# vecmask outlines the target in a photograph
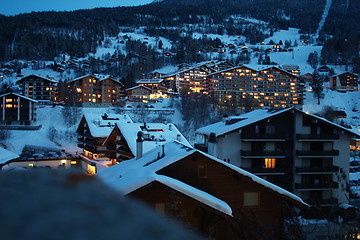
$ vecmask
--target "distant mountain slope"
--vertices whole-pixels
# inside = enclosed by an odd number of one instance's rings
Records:
[[[298,27],[304,32],[314,32],[320,19],[325,1],[321,0],[286,1],[282,0],[196,0],[192,1],[188,0],[165,0],[146,5],[135,7],[101,8],[90,10],[82,10],[70,12],[47,12],[24,14],[11,17],[0,16],[0,60],[6,60],[16,58],[39,59],[53,57],[61,52],[81,56],[89,52],[95,51],[96,46],[103,37],[108,35],[113,36],[119,32],[119,26],[179,26],[183,24],[198,24],[221,23],[231,15],[238,14],[266,21],[275,29],[279,28]],[[206,21],[198,16],[207,16]]]

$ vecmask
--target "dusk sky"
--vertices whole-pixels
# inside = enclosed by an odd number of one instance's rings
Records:
[[[0,14],[8,15],[14,15],[22,13],[28,13],[34,11],[48,11],[52,10],[59,11],[69,11],[81,9],[90,9],[98,7],[106,7],[129,6],[133,6],[146,4],[151,2],[154,0],[62,0],[58,1],[48,0],[0,0]]]

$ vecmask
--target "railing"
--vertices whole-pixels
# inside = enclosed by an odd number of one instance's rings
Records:
[[[296,152],[297,156],[338,156],[339,154],[339,150],[329,150],[325,151],[319,150],[309,150],[305,151],[301,150],[297,150]]]
[[[241,150],[241,154],[242,156],[251,157],[251,156],[256,157],[263,156],[272,157],[283,157],[287,156],[287,152],[283,150],[269,151],[262,151],[264,150],[256,151],[257,150],[249,151]]]
[[[339,168],[336,166],[329,166],[325,167],[296,167],[296,171],[299,173],[329,173],[337,172]]]
[[[133,154],[120,149],[119,147],[117,150],[117,153],[125,157],[129,158],[133,158],[135,156]]]
[[[272,174],[277,173],[282,174],[286,172],[287,171],[283,168],[269,168],[261,167],[258,167],[254,168],[244,168],[245,170],[255,174],[260,173],[270,173]]]
[[[285,140],[289,138],[289,135],[286,133],[278,134],[280,133],[274,134],[263,134],[249,133],[251,134],[246,133],[242,133],[241,135],[241,139],[244,140],[256,139],[261,140],[259,139],[270,140]]]
[[[321,183],[296,183],[295,185],[298,190],[305,190],[326,189],[331,189],[338,188],[338,183],[334,182],[327,183],[323,183],[319,182]]]
[[[339,139],[339,135],[337,134],[319,134],[321,135],[313,134],[298,134],[296,135],[298,140],[334,140]]]

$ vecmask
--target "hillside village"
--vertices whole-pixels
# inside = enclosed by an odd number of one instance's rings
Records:
[[[32,60],[19,60],[2,63],[0,71],[0,170],[8,172],[41,169],[64,169],[77,171],[95,177],[120,194],[141,200],[163,215],[170,216],[206,238],[217,239],[318,239],[322,237],[352,239],[359,239],[360,205],[360,100],[358,75],[348,65],[321,64],[320,57],[323,46],[318,45],[320,26],[316,34],[301,34],[297,28],[275,31],[258,44],[241,35],[190,31],[192,39],[210,39],[218,44],[211,48],[195,48],[188,62],[177,64],[168,59],[177,57],[175,41],[162,37],[154,37],[143,27],[123,27],[117,36],[106,36],[89,56],[82,58],[63,54],[52,61]],[[268,23],[255,19],[234,15],[233,21],[258,26],[268,33]],[[124,60],[143,70],[121,77],[120,70]],[[146,51],[154,51],[163,60],[162,64],[152,64],[152,69],[144,69],[154,60],[144,56]],[[143,52],[129,54],[129,44],[148,46]]]

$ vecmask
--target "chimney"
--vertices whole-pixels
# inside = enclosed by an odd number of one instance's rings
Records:
[[[179,134],[177,134],[177,141],[180,142],[181,142],[181,135]]]
[[[211,156],[217,157],[217,145],[216,134],[214,133],[210,133],[210,134],[208,142],[208,154],[213,155]]]
[[[172,126],[173,125],[169,124],[169,130],[172,131]]]
[[[138,159],[142,157],[143,149],[143,141],[144,141],[142,136],[142,132],[140,130],[137,134],[136,147],[136,159]]]

